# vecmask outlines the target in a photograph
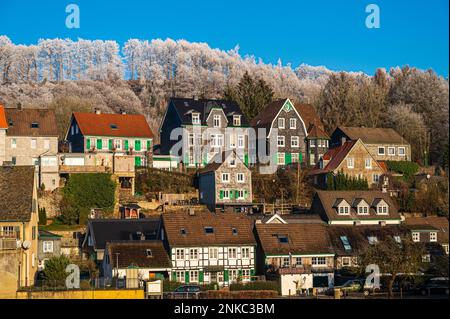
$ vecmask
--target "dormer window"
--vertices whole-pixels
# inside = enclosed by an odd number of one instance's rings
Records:
[[[241,124],[241,116],[239,115],[234,115],[233,118],[233,126],[240,126]]]
[[[146,256],[148,257],[152,257],[153,255],[152,254],[152,250],[150,249],[146,249]]]
[[[200,124],[200,113],[192,113],[192,124]]]
[[[205,227],[204,230],[206,234],[213,234],[214,232],[214,228],[212,227]]]
[[[118,129],[118,126],[115,124],[111,124],[110,127],[111,129],[116,130]]]
[[[365,200],[360,198],[356,198],[354,202],[354,206],[352,207],[355,207],[358,214],[359,215],[368,215],[369,213],[369,206]]]
[[[375,209],[378,215],[385,215],[389,214],[389,207],[387,203],[382,199],[380,198],[378,198],[374,200],[373,206]]]
[[[350,210],[349,206],[343,205],[345,206],[339,206],[338,209],[338,213],[341,215],[348,215]]]
[[[378,238],[375,236],[368,236],[367,238],[368,240],[370,245],[373,245],[377,243],[378,242]]]
[[[239,233],[238,232],[236,228],[232,228],[232,235],[236,235],[235,236]]]
[[[32,122],[30,126],[32,127],[30,128],[39,128],[39,123],[35,122]]]
[[[333,206],[335,208],[337,208],[337,211],[339,215],[349,215],[350,213],[350,206],[347,201],[341,198],[338,198]]]
[[[287,243],[285,244],[289,243],[288,236],[286,235],[278,235],[278,239],[279,243]]]

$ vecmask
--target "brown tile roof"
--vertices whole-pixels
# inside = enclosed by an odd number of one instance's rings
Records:
[[[374,219],[378,219],[382,220],[387,219],[400,219],[397,207],[388,194],[378,191],[370,190],[372,191],[317,191],[314,197],[313,201],[319,201],[322,205],[328,220],[338,220],[342,219],[346,220],[350,219],[355,220]],[[363,199],[370,207],[368,215],[361,215],[357,214],[356,209],[352,207],[349,215],[338,215],[335,204],[338,199],[343,199],[351,206],[353,206],[356,199]],[[388,215],[378,215],[372,205],[380,199],[383,199],[389,206],[389,211]]]
[[[308,130],[308,134],[307,139],[317,138],[330,139],[329,135],[322,129],[314,124],[310,126],[310,127]]]
[[[212,213],[204,211],[195,213],[194,217],[185,212],[163,214],[162,216],[165,232],[170,246],[197,246],[220,245],[256,245],[253,233],[253,220],[244,215],[233,213]],[[205,227],[213,227],[214,233],[205,233]],[[233,229],[237,230],[234,235]]]
[[[33,202],[33,192],[35,169],[33,166],[16,166],[12,167],[0,166],[0,221],[28,221],[31,219],[31,215]]]
[[[4,106],[0,104],[0,129],[7,129],[8,127],[6,119],[5,111]]]
[[[347,141],[342,145],[333,148],[328,150],[324,155],[322,160],[327,160],[329,161],[323,169],[319,169],[319,162],[316,166],[308,175],[313,175],[326,173],[331,172],[338,168],[341,163],[346,157],[351,150],[357,142],[357,140],[350,140],[352,141]]]
[[[378,241],[383,240],[388,237],[400,236],[401,238],[408,235],[408,231],[404,227],[391,225],[383,226],[373,225],[375,226],[329,226],[327,229],[336,255],[341,255],[345,256],[352,255],[356,255],[369,246],[368,236],[376,236]],[[351,249],[346,250],[340,236],[346,236]]]
[[[449,221],[446,217],[432,216],[425,217],[405,217],[405,226],[412,230],[438,230],[438,242],[443,243],[449,243]]]
[[[399,144],[408,144],[408,142],[392,128],[379,128],[357,127],[345,127],[341,126],[337,128],[341,130],[350,138],[355,140],[359,138],[366,144],[376,144],[380,143]]]
[[[12,136],[58,136],[58,131],[57,131],[55,111],[51,109],[25,109],[5,108],[8,125],[7,135]],[[36,123],[38,127],[32,127],[32,123]]]
[[[272,102],[265,106],[261,112],[251,121],[251,126],[258,128],[266,128],[267,132],[271,129],[272,122],[282,107],[285,103],[287,99],[281,99]],[[304,122],[307,132],[313,125],[317,127],[322,130],[324,129],[323,124],[315,111],[313,106],[308,104],[294,103],[291,101],[297,111]]]
[[[332,246],[327,231],[327,226],[322,224],[302,224],[296,223],[294,224],[256,224],[256,228],[258,237],[265,255],[288,254],[308,254],[333,253]],[[281,236],[287,236],[289,242],[285,243],[280,242],[279,237]]]
[[[73,113],[73,116],[76,120],[83,135],[94,136],[128,137],[132,137],[153,138],[154,136],[144,116],[137,114],[107,114],[85,113]]]
[[[111,264],[116,267],[117,263],[119,268],[126,268],[132,266],[132,267],[156,269],[165,268],[171,268],[172,266],[171,261],[162,241],[126,241],[124,242],[111,242],[107,244],[107,249]],[[147,256],[147,250],[151,250],[151,256]]]

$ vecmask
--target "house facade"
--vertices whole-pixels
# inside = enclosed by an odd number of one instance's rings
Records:
[[[236,102],[221,100],[216,100],[177,98],[171,98],[169,102],[160,127],[160,156],[158,166],[167,167],[162,161],[167,158],[169,168],[173,166],[171,156],[177,156],[186,168],[204,167],[217,155],[227,150],[234,150],[244,163],[248,166],[249,160],[248,144],[249,140],[249,124]],[[183,146],[176,150],[172,148],[177,145]]]
[[[105,251],[102,267],[104,278],[110,279],[114,278],[121,279],[126,279],[125,284],[127,288],[136,288],[142,286],[142,280],[167,279],[172,266],[169,256],[164,246],[162,241],[156,240],[144,240],[142,241],[128,241],[108,242]]]
[[[288,223],[284,221],[280,223],[264,223],[260,222],[256,223],[256,229],[258,244],[259,255],[258,262],[258,273],[266,275],[266,278],[279,280],[281,284],[281,291],[283,296],[295,295],[299,292],[304,292],[313,288],[326,290],[334,285],[334,252],[327,231],[327,226],[322,223]]]
[[[253,232],[253,221],[247,217],[239,214],[230,213],[216,214],[205,212],[185,213],[162,214],[163,225],[162,239],[167,242],[172,263],[171,280],[183,283],[196,283],[201,284],[216,283],[220,286],[226,286],[234,282],[250,282],[255,274],[256,244]]]
[[[328,136],[323,131],[323,125],[311,105],[301,104],[295,104],[288,99],[281,99],[268,104],[250,123],[257,133],[257,143],[256,148],[259,154],[258,146],[266,145],[266,151],[264,155],[268,155],[271,141],[275,141],[276,154],[270,154],[277,165],[288,165],[294,163],[305,163],[309,165],[311,161],[315,164],[322,154],[324,154],[328,148]],[[306,141],[310,131],[311,138],[309,143]],[[261,129],[264,133],[260,134]],[[319,135],[318,130],[322,131]]]
[[[308,177],[313,185],[319,188],[326,189],[328,184],[327,178],[331,177],[334,178],[339,172],[353,178],[365,179],[370,188],[378,188],[379,186],[380,179],[386,172],[385,167],[382,166],[368,150],[360,139],[345,142],[343,145],[335,147],[327,151],[312,171],[308,173]]]
[[[411,147],[408,141],[405,140],[401,135],[391,128],[378,128],[356,127],[346,127],[340,126],[335,129],[331,136],[331,141],[332,147],[338,146],[343,144],[349,140],[356,140],[361,139],[367,149],[377,161],[411,161]]]
[[[317,191],[314,196],[311,207],[311,212],[320,215],[322,219],[330,225],[399,225],[402,221],[401,216],[399,215],[397,207],[388,194],[380,191]]]
[[[65,138],[68,141],[70,153],[86,153],[105,154],[126,155],[133,156],[135,167],[146,166],[150,166],[152,155],[153,140],[154,136],[144,116],[133,114],[102,114],[98,109],[93,113],[73,113]]]
[[[32,286],[34,283],[35,275],[38,269],[38,224],[37,179],[34,166],[0,166],[0,173],[0,288],[0,296],[7,296],[8,294],[15,293],[18,287]]]
[[[39,229],[38,242],[38,260],[39,264],[38,266],[39,270],[43,270],[45,267],[45,262],[53,257],[57,257],[61,255],[61,236],[41,229]]]
[[[238,211],[242,211],[252,205],[252,187],[251,172],[239,156],[234,152],[222,153],[216,157],[213,161],[204,168],[199,171],[199,179],[198,179],[200,203],[207,205],[210,210],[217,208],[234,208]]]
[[[4,114],[4,119],[0,121],[0,166],[2,161],[11,162],[13,165],[24,166],[34,165],[39,174],[37,182],[39,186],[43,186],[47,190],[53,190],[59,186],[59,180],[57,160],[58,146],[58,135],[54,110],[46,109],[36,109],[8,108],[4,109],[0,105],[0,119]],[[3,124],[6,119],[6,126]]]

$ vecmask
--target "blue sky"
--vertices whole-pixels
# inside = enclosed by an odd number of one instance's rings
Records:
[[[189,41],[207,42],[211,47],[228,50],[239,44],[241,55],[252,54],[274,64],[280,58],[284,64],[290,63],[295,67],[302,63],[313,65],[324,65],[333,70],[360,71],[372,74],[377,67],[389,67],[408,64],[422,69],[433,68],[439,75],[448,76],[449,44],[449,0],[322,0],[318,1],[308,0],[277,1],[255,0],[196,0],[174,1],[149,0],[145,1],[129,0],[124,1],[72,0],[42,1],[20,0],[0,0],[0,33],[9,36],[14,43],[28,44],[36,43],[39,38],[61,38],[110,39],[118,41],[121,45],[129,38],[151,39],[162,38],[185,39]],[[65,24],[65,7],[73,2],[80,7],[81,29],[66,29]],[[381,25],[380,29],[368,29],[365,25],[366,16],[365,7],[372,2],[380,7]]]

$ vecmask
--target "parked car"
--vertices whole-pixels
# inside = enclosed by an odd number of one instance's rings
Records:
[[[197,298],[201,290],[201,287],[197,285],[184,285],[177,287],[173,292],[169,292],[164,294],[164,298],[171,299],[192,299]]]
[[[370,295],[372,293],[379,291],[379,288],[375,288],[368,286],[365,285],[365,279],[353,279],[346,281],[344,284],[336,286],[331,289],[330,288],[329,294],[334,294],[334,291],[338,289],[340,290],[340,296],[346,296],[350,293],[361,292],[366,296]]]
[[[422,295],[435,294],[444,294],[449,295],[449,278],[443,277],[437,277],[435,278],[431,278],[421,285],[417,286],[415,290]]]

